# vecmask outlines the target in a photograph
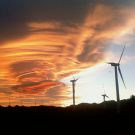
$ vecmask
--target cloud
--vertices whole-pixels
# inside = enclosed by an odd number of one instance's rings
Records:
[[[35,22],[33,21],[39,22],[50,21],[57,21],[62,23],[67,24],[77,23],[82,21],[86,13],[85,13],[87,10],[89,2],[88,0],[81,1],[71,0],[70,1],[64,0],[40,0],[36,1],[30,0],[29,1],[25,0],[21,1],[16,0],[12,1],[8,0],[1,0],[0,3],[0,28],[1,30],[0,35],[0,39],[1,43],[6,41],[9,40],[14,40],[14,39],[26,37],[27,35],[31,33],[27,25],[30,22]]]
[[[63,84],[57,81],[47,80],[43,80],[45,81],[33,82],[25,82],[24,84],[24,82],[21,84],[13,86],[12,89],[16,91],[17,92],[29,94],[34,94],[42,92],[45,88],[45,90],[49,89],[54,88],[54,87],[62,85]]]
[[[31,0],[27,1],[25,0],[21,1],[17,0],[12,1],[10,0],[0,0],[0,46],[1,53],[0,60],[1,60],[0,67],[0,79],[2,83],[9,82],[15,86],[8,86],[12,93],[36,94],[44,92],[46,93],[46,100],[51,103],[56,99],[62,100],[66,99],[66,95],[69,99],[69,93],[66,94],[67,88],[61,86],[64,84],[60,82],[61,79],[75,73],[79,72],[100,62],[104,57],[108,41],[112,41],[117,38],[126,34],[134,28],[134,13],[133,15],[134,7],[133,1],[129,1],[101,0],[102,1],[94,0],[69,0],[71,1],[63,0],[41,0],[35,1]],[[6,89],[2,87],[2,92],[6,94]],[[63,99],[62,98],[62,93],[65,93]]]
[[[21,61],[13,63],[12,63],[11,67],[10,65],[11,72],[16,73],[22,74],[28,72],[32,70],[35,70],[35,67],[41,67],[42,66],[40,62],[41,61],[31,60],[23,60],[25,61]]]
[[[97,5],[104,5],[114,7],[114,11],[112,13],[120,9],[124,6],[132,6],[134,5],[134,1],[130,0],[126,1],[127,0],[118,0],[120,1],[112,0],[100,0],[102,1],[94,0],[69,0],[71,1],[63,0],[40,0],[36,1],[30,0],[29,1],[25,0],[21,1],[19,0],[15,0],[11,2],[10,0],[1,0],[0,3],[0,30],[1,28],[0,35],[0,41],[1,43],[6,42],[11,40],[15,40],[19,38],[23,38],[31,34],[31,29],[29,29],[29,27],[28,23],[32,23],[34,22],[38,23],[49,22],[59,22],[65,26],[69,26],[71,25],[78,24],[79,25],[83,23],[88,14],[89,11],[91,15],[92,15]],[[104,14],[104,11],[100,12]],[[104,17],[107,15],[106,12]],[[101,15],[99,14],[98,18]]]

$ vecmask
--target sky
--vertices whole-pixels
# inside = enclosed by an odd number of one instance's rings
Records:
[[[24,105],[28,106],[35,105],[42,105],[65,106],[72,104],[72,87],[70,80],[74,77],[79,79],[76,83],[76,102],[77,104],[85,102],[90,103],[98,103],[103,101],[101,94],[105,93],[110,97],[106,100],[116,100],[114,73],[114,68],[107,64],[104,62],[118,62],[121,53],[124,45],[127,45],[121,62],[121,68],[127,88],[125,89],[119,76],[120,94],[122,100],[128,98],[135,93],[135,86],[134,82],[135,78],[135,47],[134,43],[135,39],[135,17],[134,13],[135,7],[135,0],[76,0],[1,0],[0,3],[0,82],[0,104],[5,106],[10,104],[13,105]]]

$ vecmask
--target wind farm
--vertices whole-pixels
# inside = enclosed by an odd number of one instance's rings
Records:
[[[125,50],[125,46],[124,46],[119,59],[118,62],[107,62],[107,64],[112,65],[110,66],[114,67],[115,78],[116,94],[116,100],[119,105],[120,99],[119,86],[118,75],[118,71],[120,76],[120,77],[123,83],[125,88],[126,88],[126,86],[121,70],[120,66],[123,56]],[[48,88],[50,85],[60,85],[60,83],[58,84],[58,82],[54,80],[41,80],[43,81],[29,82],[25,82],[23,85],[23,86],[19,84],[20,85],[15,84],[13,85],[12,83],[12,89],[17,89],[15,88],[20,89],[22,87],[24,89],[29,90],[33,90],[31,89],[36,90],[38,88],[45,86],[45,88]],[[72,102],[72,103],[68,105],[72,105],[75,106],[76,104],[76,90],[78,93],[78,86],[76,89],[76,83],[79,79],[80,78],[75,78],[74,75],[70,77],[73,77],[73,79],[70,79],[71,84],[73,85],[71,87],[72,89],[73,90],[69,89],[71,93],[72,90]],[[37,105],[38,100],[40,100],[40,94],[34,93],[34,94],[32,98],[30,107],[31,106],[37,106]],[[26,102],[26,100],[29,100],[30,96],[26,97],[24,96],[22,101],[22,99],[20,99],[20,105],[23,105],[24,102],[23,102],[24,98]],[[110,97],[106,95],[105,91],[104,94],[100,95],[103,97],[103,102],[107,101],[106,100],[106,98],[110,99]],[[43,92],[41,97],[43,98],[42,103],[39,103],[38,105],[41,106],[39,105],[43,105],[45,104],[45,100],[44,99],[45,95]],[[12,106],[11,96],[11,94],[8,98],[8,102],[7,106]],[[31,73],[24,73],[26,74],[18,75],[22,77],[26,75],[26,76],[30,74],[31,76]],[[15,106],[15,103],[12,104],[14,104],[13,106]],[[89,97],[90,98],[91,98],[90,94]],[[30,93],[27,94],[31,95]],[[18,78],[20,79],[19,76]],[[83,78],[82,76],[81,79]],[[67,80],[69,80],[68,78]],[[9,83],[8,85],[10,85]],[[24,95],[26,94],[22,94]],[[78,84],[79,86],[79,83]]]
[[[60,3],[47,1],[34,3],[35,5],[29,10],[29,5],[26,0],[24,0],[24,4],[26,7],[26,11],[22,8],[19,0],[16,4],[18,5],[18,16],[16,13],[15,6],[12,2],[11,15],[7,16],[6,3],[1,3],[5,8],[0,12],[6,14],[1,16],[2,28],[1,44],[0,49],[1,53],[0,60],[1,60],[0,67],[0,104],[7,107],[9,104],[8,96],[12,96],[11,105],[19,105],[20,101],[19,96],[23,94],[25,103],[30,106],[34,105],[33,100],[38,94],[37,102],[43,100],[43,105],[62,106],[76,105],[82,103],[101,103],[101,89],[99,88],[103,82],[108,90],[107,92],[113,100],[127,99],[132,95],[134,95],[134,62],[134,35],[132,31],[134,30],[134,18],[132,14],[134,9],[132,6],[128,12],[127,8],[134,4],[130,1],[122,3],[116,2],[117,3],[109,2],[96,2],[85,1],[81,3],[81,0],[67,3],[66,0],[60,1]],[[104,61],[108,61],[108,64],[114,67],[115,75],[115,85],[113,79],[114,74],[110,76],[113,72],[108,73],[108,66],[105,67]],[[120,76],[125,87],[124,79],[126,81],[127,91],[125,91],[119,79]],[[76,81],[73,81],[73,76],[80,76],[76,86],[75,85]],[[121,52],[121,48],[123,47],[122,42],[127,42],[126,51],[124,46],[122,53]],[[4,18],[11,19],[11,27]],[[112,9],[116,7],[116,12]],[[70,7],[74,7],[69,10],[68,6]],[[77,11],[78,16],[74,15]],[[29,15],[25,16],[29,11]],[[67,16],[63,14],[67,12]],[[124,72],[121,72],[121,67]],[[123,24],[120,20],[123,20]],[[47,7],[44,8],[45,4]],[[56,12],[54,11],[60,9]]]
[[[122,130],[128,129],[129,132],[131,128],[134,132],[134,129],[130,122],[135,120],[135,108],[134,110],[135,102],[135,44],[134,46],[135,40],[135,1],[133,0],[47,0],[0,0],[0,120],[2,124],[6,123],[5,128],[8,124],[11,126],[13,121],[17,120],[21,121],[25,120],[25,122],[34,120],[34,122],[32,123],[41,125],[39,119],[45,124],[50,122],[51,130],[48,132],[54,131],[53,125],[58,126],[57,130],[62,132],[62,126],[66,127],[62,134],[65,134],[69,129],[80,130],[84,125],[83,132],[88,128],[88,133],[92,134],[92,129],[95,135],[97,131],[101,132],[97,135],[105,134],[114,135],[126,135],[126,130],[123,134]],[[39,130],[44,129],[43,133],[47,133],[45,129],[48,126],[45,126]],[[24,124],[18,134],[22,131],[26,124]],[[105,91],[101,88],[104,83]],[[117,131],[117,133],[111,133],[111,131]],[[11,129],[17,129],[16,126]],[[68,122],[68,126],[64,124]],[[77,124],[78,128],[74,128]],[[7,117],[7,122],[4,121]],[[1,121],[3,117],[4,122]],[[59,121],[61,124],[57,125]],[[36,128],[31,129],[35,130]]]

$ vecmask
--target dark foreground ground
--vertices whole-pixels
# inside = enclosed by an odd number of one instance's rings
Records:
[[[20,106],[12,107],[0,107],[0,118],[1,128],[5,127],[8,131],[9,127],[13,130],[11,131],[16,131],[16,129],[19,129],[19,133],[23,132],[27,129],[31,130],[31,132],[37,132],[37,134],[47,134],[52,132],[56,134],[78,134],[78,132],[82,135],[88,134],[93,135],[97,134],[100,135],[135,135],[135,98],[133,97],[132,99],[126,100],[121,101],[120,106],[120,112],[117,111],[117,106],[116,102],[112,101],[106,102],[107,103],[95,104],[80,104],[76,106],[70,106],[65,108],[59,107],[49,107],[45,106],[33,107],[18,107]]]

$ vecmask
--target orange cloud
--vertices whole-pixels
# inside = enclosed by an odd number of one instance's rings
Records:
[[[13,86],[12,89],[17,91],[18,92],[27,93],[25,94],[29,93],[27,94],[33,94],[43,92],[43,90],[45,90],[59,86],[63,85],[62,84],[62,83],[54,81],[48,80],[44,80],[46,81],[32,82],[26,82],[22,84]]]

